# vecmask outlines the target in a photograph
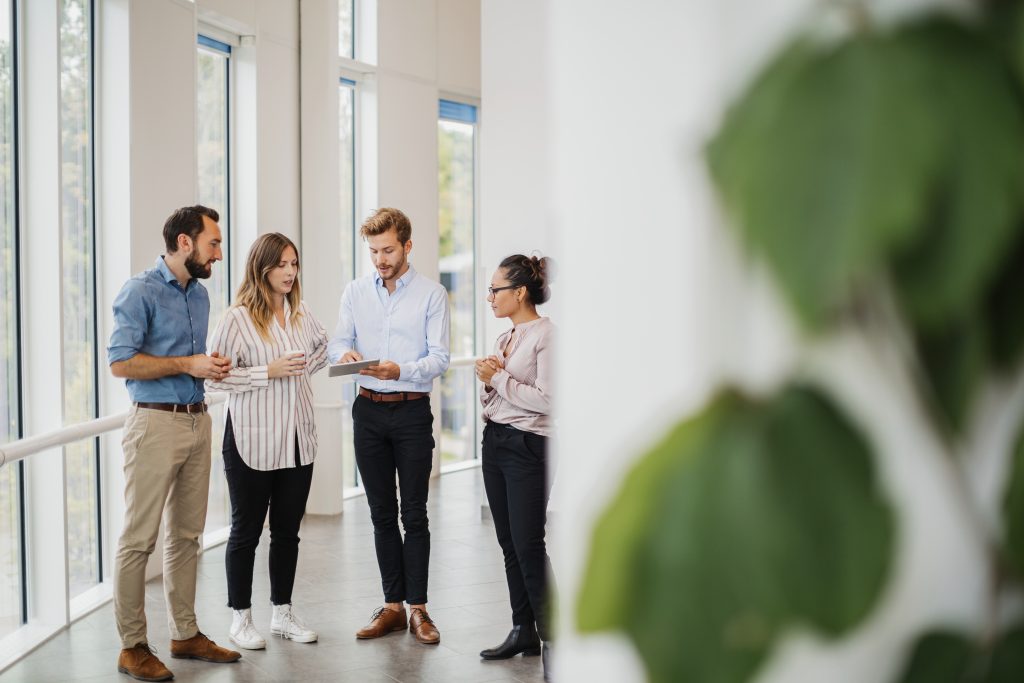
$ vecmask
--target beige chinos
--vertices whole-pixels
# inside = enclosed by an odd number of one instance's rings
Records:
[[[211,416],[207,413],[183,413],[133,407],[125,424],[123,440],[125,488],[124,527],[119,541],[116,559],[114,599],[117,627],[124,649],[148,642],[145,611],[145,572],[149,556],[154,550],[162,516],[165,530],[163,580],[170,635],[176,641],[193,637],[198,631],[194,606],[199,538],[205,526],[211,463]]]

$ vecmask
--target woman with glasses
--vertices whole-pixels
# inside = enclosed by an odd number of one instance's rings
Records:
[[[255,553],[269,508],[270,530],[269,564],[272,611],[269,632],[282,638],[305,643],[317,641],[318,634],[305,626],[292,610],[291,601],[296,568],[300,528],[310,488],[317,442],[310,377],[327,364],[327,334],[300,298],[298,251],[291,240],[278,232],[260,235],[249,251],[243,280],[233,306],[225,313],[214,334],[209,348],[232,360],[232,369],[227,379],[207,381],[207,390],[229,392],[223,446],[224,467],[230,494],[232,522],[225,557],[228,588],[228,605],[234,612],[228,638],[242,649],[263,649],[267,643],[252,623],[251,600]]]
[[[492,278],[487,297],[496,318],[508,318],[513,326],[498,338],[494,354],[476,362],[476,373],[482,384],[480,393],[485,423],[482,446],[482,469],[485,488],[499,543],[503,551],[514,626],[504,642],[479,654],[484,659],[506,659],[518,654],[539,655],[543,645],[545,680],[548,674],[549,631],[548,614],[550,564],[545,545],[546,510],[550,488],[547,472],[548,440],[553,432],[550,395],[554,361],[552,347],[554,327],[549,318],[538,315],[536,306],[549,300],[550,259],[513,255],[502,261]]]

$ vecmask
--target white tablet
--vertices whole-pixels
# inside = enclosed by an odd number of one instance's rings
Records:
[[[373,359],[344,363],[333,364],[329,366],[329,377],[340,376],[355,374],[365,368],[379,364],[379,359]]]

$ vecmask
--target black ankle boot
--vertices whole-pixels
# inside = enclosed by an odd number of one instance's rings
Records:
[[[542,648],[543,681],[547,682],[551,681],[550,675],[551,675],[550,663],[549,663],[551,648],[551,641],[544,641]]]
[[[481,659],[490,660],[507,659],[521,653],[525,656],[536,656],[541,654],[541,643],[534,625],[515,625],[512,629],[503,643],[493,648],[486,649],[480,652]]]

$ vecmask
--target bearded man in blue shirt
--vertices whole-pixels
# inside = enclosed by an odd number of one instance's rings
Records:
[[[357,381],[360,387],[353,409],[355,455],[374,527],[375,546],[386,604],[375,611],[369,624],[355,634],[359,639],[375,638],[408,628],[421,644],[439,644],[441,636],[426,610],[430,538],[426,507],[434,446],[433,421],[429,399],[434,379],[442,375],[449,366],[449,307],[445,287],[418,274],[407,260],[412,248],[411,224],[405,213],[393,208],[380,208],[361,227],[360,234],[366,239],[376,272],[351,282],[342,293],[337,329],[327,348],[332,363],[380,358],[380,364],[361,371]],[[400,516],[405,537],[399,532],[399,505],[395,488],[396,472],[401,497]],[[403,602],[410,605],[408,620]]]
[[[204,401],[204,379],[223,379],[230,370],[231,359],[205,354],[210,305],[207,290],[197,280],[210,277],[214,263],[222,259],[218,212],[204,206],[180,208],[167,219],[163,229],[166,253],[156,259],[155,266],[129,279],[113,302],[114,326],[107,354],[113,376],[125,379],[133,405],[123,431],[125,490],[124,524],[117,548],[114,588],[115,619],[122,644],[117,670],[142,681],[170,680],[174,675],[154,654],[148,643],[145,610],[145,569],[156,542],[162,516],[165,530],[164,584],[172,657],[231,663],[241,658],[239,653],[219,647],[199,631],[194,608],[199,537],[205,525],[211,461],[211,420]]]

